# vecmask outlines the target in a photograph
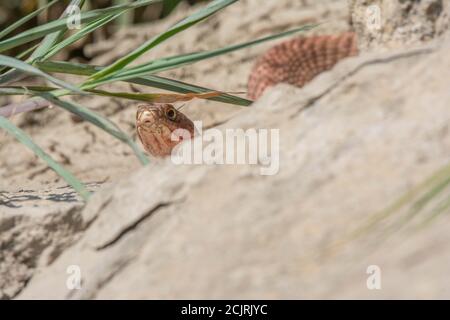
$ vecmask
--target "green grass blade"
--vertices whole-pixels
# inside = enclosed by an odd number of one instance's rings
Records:
[[[90,23],[85,27],[80,30],[74,34],[63,40],[53,47],[43,55],[42,60],[46,60],[53,56],[60,51],[66,47],[79,40],[86,36],[88,34],[92,32],[120,16],[122,13],[117,13],[119,14],[110,15]]]
[[[35,45],[27,49],[16,56],[15,58],[19,60],[23,60],[25,57],[38,47],[38,44]],[[2,66],[1,68],[0,66],[0,72],[2,72],[9,67]],[[2,75],[0,78],[1,78],[4,76]],[[0,80],[0,84],[2,83]]]
[[[43,25],[32,28],[13,37],[0,41],[0,52],[4,51],[40,38],[56,31],[67,30],[67,18],[62,18],[57,20],[49,22]],[[162,0],[139,0],[129,4],[114,6],[107,8],[94,10],[86,12],[82,12],[80,15],[80,23],[88,23],[100,18],[105,17],[106,15],[118,13],[122,12],[127,9],[132,9],[144,6],[153,3],[161,1]]]
[[[181,93],[201,93],[215,91],[217,91],[213,89],[207,88],[194,85],[175,80],[157,76],[153,75],[138,77],[127,80],[127,82],[143,85],[166,90]],[[253,101],[226,93],[223,93],[219,96],[206,99],[210,100],[230,104],[242,106],[247,106],[252,105]]]
[[[35,91],[31,88],[23,87],[15,87],[12,86],[8,87],[0,87],[0,95],[27,95],[31,93],[31,91]],[[1,106],[0,108],[1,110]]]
[[[36,62],[36,67],[46,72],[58,73],[69,74],[77,75],[88,76],[102,69],[102,67],[79,63],[74,62],[58,61],[46,61],[44,62]]]
[[[133,12],[129,11],[127,11],[119,17],[116,23],[120,28],[123,28],[129,26],[133,23]],[[132,2],[132,0],[114,0],[113,4],[123,4]]]
[[[237,1],[238,0],[215,0],[192,15],[184,19],[165,32],[144,43],[132,52],[121,58],[116,62],[93,75],[91,77],[89,81],[95,81],[117,72],[123,69],[127,65],[135,60],[143,54],[173,36],[199,22],[207,18],[218,11]]]
[[[181,1],[182,0],[164,0],[164,3],[161,15],[162,18],[168,16],[177,6]]]
[[[16,59],[22,60],[23,59],[29,54],[33,52],[39,45],[40,44],[35,44],[37,45],[34,45],[22,52],[16,56]]]
[[[447,165],[440,169],[424,181],[404,194],[393,203],[381,211],[371,215],[370,219],[363,225],[359,227],[354,231],[353,231],[349,237],[350,239],[354,239],[363,235],[380,225],[389,219],[393,219],[393,216],[400,214],[405,210],[410,215],[415,215],[415,210],[420,209],[431,199],[430,196],[437,195],[442,186],[447,184],[450,176],[450,165]],[[385,236],[388,231],[385,230]]]
[[[419,227],[424,227],[428,225],[438,217],[444,213],[448,213],[450,206],[450,197],[446,198],[441,204],[432,210],[428,217],[425,218],[422,222]]]
[[[128,82],[180,93],[192,93],[190,92],[198,93],[214,91],[217,90],[198,86],[154,75],[150,75],[126,80]],[[102,69],[102,67],[88,65],[69,62],[55,61],[37,62],[37,66],[44,71],[48,72],[63,73],[88,76]],[[217,97],[209,98],[207,99],[211,100],[235,105],[248,106],[252,104],[252,101],[225,93]]]
[[[15,22],[13,24],[6,28],[1,31],[0,32],[0,39],[4,37],[25,23],[41,13],[42,12],[60,0],[53,0],[44,6],[38,9]]]
[[[401,219],[397,222],[396,226],[401,227],[413,219],[417,215],[422,213],[424,208],[433,200],[437,198],[438,195],[445,191],[450,183],[450,175],[448,175],[441,181],[440,181],[431,187],[418,199],[413,203],[412,207],[409,211],[408,214]]]
[[[37,59],[39,59],[48,52],[48,50],[58,42],[64,35],[67,29],[63,29],[46,35],[42,41],[39,46],[33,53],[30,58],[30,63]],[[67,19],[68,15],[71,13],[67,11],[72,5],[81,9],[85,2],[85,0],[72,0],[69,5],[61,15],[60,19]]]
[[[265,42],[297,33],[303,31],[310,30],[318,25],[307,25],[298,28],[277,34],[265,37],[255,40],[214,50],[208,51],[185,54],[156,60],[131,68],[120,71],[116,74],[105,78],[98,81],[94,81],[86,85],[83,85],[82,88],[90,89],[99,85],[120,80],[122,81],[142,76],[149,74],[171,69],[221,55]]]
[[[4,117],[0,116],[0,127],[4,129],[15,137],[19,141],[24,145],[29,148],[51,168],[79,193],[80,196],[86,201],[89,199],[90,193],[83,184],[70,173],[54,160],[37,145],[20,129],[13,124]]]
[[[22,61],[8,56],[0,55],[0,65],[2,65],[14,68],[26,73],[46,78],[46,79],[55,84],[59,86],[78,93],[83,94],[83,93],[79,88],[45,73],[42,71]]]
[[[27,91],[25,89],[21,88],[3,87],[0,87],[0,95],[26,95],[27,93]]]
[[[4,87],[0,87],[0,95],[30,95],[35,93],[36,92],[45,92],[54,91],[58,89],[59,88],[44,86],[2,86]]]
[[[4,73],[0,75],[0,84],[5,84],[16,81],[16,80],[20,79],[20,77],[24,74],[21,71],[13,68],[11,68]],[[8,68],[8,66],[3,66],[2,69]]]
[[[145,155],[133,141],[130,137],[123,132],[112,122],[110,120],[99,115],[89,109],[77,104],[61,100],[56,97],[50,92],[36,92],[35,94],[64,109],[79,116],[85,120],[91,123],[110,134],[121,141],[129,145],[140,161],[144,165],[149,163],[148,159]]]

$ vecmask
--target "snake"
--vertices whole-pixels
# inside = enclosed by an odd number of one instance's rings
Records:
[[[356,35],[353,31],[330,35],[321,35],[306,37],[298,37],[279,43],[268,50],[257,59],[250,73],[247,84],[247,96],[252,100],[258,100],[267,89],[281,83],[287,83],[301,88],[321,73],[332,68],[337,63],[345,58],[357,55],[358,51]],[[176,129],[182,129],[189,133],[190,137],[194,136],[194,125],[192,121],[172,104],[167,103],[161,104],[153,103],[138,106],[136,117],[136,128],[137,134],[145,150],[154,157],[164,157],[170,155],[172,150],[178,143],[182,142],[185,136],[180,136],[176,139],[171,139]]]

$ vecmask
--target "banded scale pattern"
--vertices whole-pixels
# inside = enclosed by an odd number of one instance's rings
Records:
[[[295,38],[281,43],[271,48],[257,60],[251,72],[248,82],[248,97],[254,101],[261,96],[266,89],[279,83],[286,83],[300,87],[303,86],[315,77],[322,72],[330,69],[338,62],[344,58],[357,55],[358,53],[356,34],[352,32],[348,32],[336,35],[327,35]]]

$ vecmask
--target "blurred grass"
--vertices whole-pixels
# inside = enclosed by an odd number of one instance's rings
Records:
[[[421,183],[413,187],[392,203],[380,211],[371,214],[365,222],[349,232],[348,235],[331,244],[329,249],[333,250],[361,238],[375,235],[377,244],[383,243],[402,230],[412,232],[417,232],[428,226],[432,222],[446,214],[450,213],[450,163],[440,168]]]

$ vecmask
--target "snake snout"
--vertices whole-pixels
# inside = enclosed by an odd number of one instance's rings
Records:
[[[148,127],[157,122],[158,116],[158,114],[154,111],[156,110],[146,109],[140,109],[142,110],[138,110],[137,114],[136,119],[137,126],[144,126]]]

